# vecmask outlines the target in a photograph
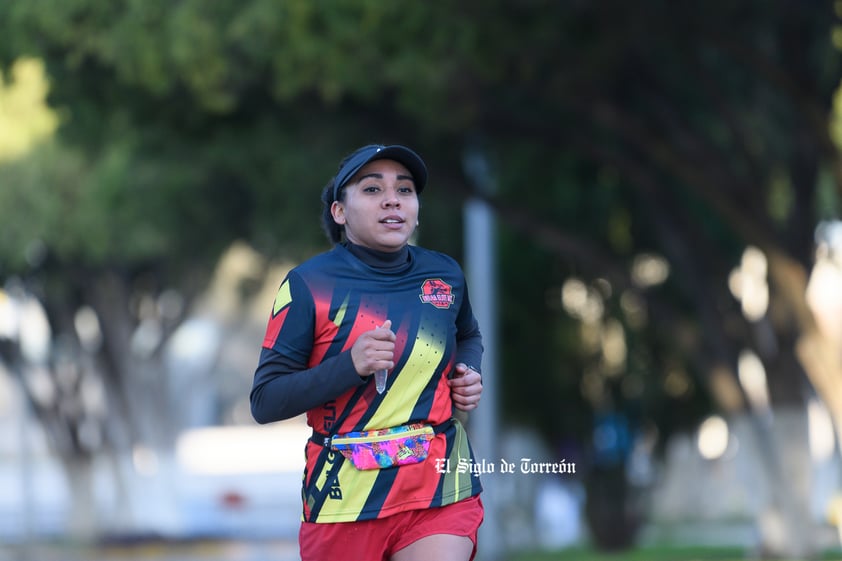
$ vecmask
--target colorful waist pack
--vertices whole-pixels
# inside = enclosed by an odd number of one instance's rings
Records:
[[[330,438],[330,448],[339,452],[359,470],[381,469],[422,462],[428,457],[430,443],[436,432],[433,426],[420,423],[389,428],[339,434]]]

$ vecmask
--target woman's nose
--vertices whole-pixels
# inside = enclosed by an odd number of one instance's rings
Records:
[[[399,206],[400,202],[398,197],[396,191],[391,189],[385,191],[384,196],[382,202],[383,205],[388,207],[395,206]]]

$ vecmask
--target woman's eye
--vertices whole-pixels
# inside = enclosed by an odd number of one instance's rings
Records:
[[[373,193],[379,191],[379,187],[375,185],[369,185],[365,187],[364,186],[363,191],[369,193]]]
[[[403,186],[398,188],[398,191],[401,193],[410,194],[414,192],[414,188],[411,186]]]

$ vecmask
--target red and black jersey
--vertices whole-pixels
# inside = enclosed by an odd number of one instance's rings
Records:
[[[407,510],[446,505],[480,493],[479,477],[455,466],[470,466],[475,462],[463,427],[457,422],[447,425],[454,413],[447,377],[458,361],[479,365],[482,340],[470,306],[464,276],[457,262],[444,254],[409,245],[406,263],[401,267],[381,268],[370,267],[341,245],[294,268],[282,282],[268,324],[251,399],[255,417],[270,420],[296,413],[295,403],[305,403],[308,423],[316,432],[330,435],[398,426],[420,422],[448,427],[432,441],[429,458],[423,463],[380,470],[359,471],[341,455],[311,440],[306,447],[306,465],[303,487],[303,519],[312,522],[338,522],[378,518]],[[350,348],[360,334],[383,324],[388,318],[396,335],[395,368],[389,373],[387,389],[383,394],[376,393],[373,377],[359,378],[350,360]]]

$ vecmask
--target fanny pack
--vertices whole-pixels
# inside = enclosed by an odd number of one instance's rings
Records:
[[[359,470],[382,469],[423,462],[428,456],[430,443],[435,436],[450,426],[451,421],[437,425],[417,423],[382,429],[344,433],[331,436],[321,435],[314,433],[312,440],[326,447],[339,452]]]

